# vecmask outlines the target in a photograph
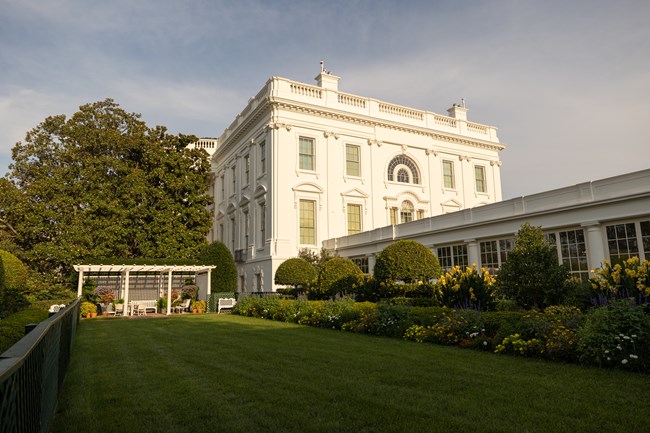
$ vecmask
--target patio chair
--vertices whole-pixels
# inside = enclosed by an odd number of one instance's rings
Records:
[[[111,308],[108,312],[109,315],[113,315],[115,316],[119,315],[123,315],[124,309],[124,304],[120,303],[121,304],[115,304],[115,308],[113,309]]]
[[[180,304],[174,307],[173,307],[175,312],[178,313],[182,313],[186,311],[189,311],[191,300],[190,298],[186,299]]]
[[[134,304],[133,315],[146,315],[146,304]]]

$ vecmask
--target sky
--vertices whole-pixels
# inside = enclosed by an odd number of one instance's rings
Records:
[[[220,0],[0,0],[0,177],[9,171],[12,147],[50,115],[71,115],[82,105],[112,97],[127,112],[140,113],[148,126],[165,125],[171,133],[193,134],[202,137],[218,137],[270,77],[279,76],[311,84],[320,70],[319,60],[325,60],[327,70],[340,77],[340,91],[446,115],[447,108],[465,98],[469,121],[498,127],[499,140],[507,146],[501,153],[503,199],[512,198],[650,168],[650,2],[646,0],[546,0],[442,1],[328,0],[324,1]]]

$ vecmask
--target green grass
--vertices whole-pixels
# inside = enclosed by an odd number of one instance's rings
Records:
[[[648,432],[650,377],[639,374],[543,362],[441,346],[366,336],[230,315],[186,316],[152,320],[111,319],[82,321],[75,342],[71,364],[65,380],[52,432],[203,432],[399,432]]]

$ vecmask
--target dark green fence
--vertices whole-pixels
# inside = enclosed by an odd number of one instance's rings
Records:
[[[79,298],[58,313],[44,321],[8,350],[0,355],[0,433],[20,433],[24,432],[45,433],[49,431],[54,415],[59,394],[69,362],[74,337],[79,320]]]

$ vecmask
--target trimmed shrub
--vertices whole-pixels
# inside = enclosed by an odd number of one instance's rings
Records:
[[[28,274],[27,270],[22,261],[12,254],[4,250],[0,250],[0,306],[0,310],[14,310],[19,305],[25,303],[23,296],[23,291],[26,286]]]
[[[314,266],[306,260],[302,258],[291,258],[280,264],[276,271],[274,279],[275,283],[280,285],[291,286],[295,288],[305,288],[316,280],[317,275]]]
[[[357,265],[349,259],[345,258],[335,257],[324,263],[318,276],[318,282],[316,286],[308,289],[308,297],[311,299],[327,299],[332,297],[339,293],[343,293],[347,292],[351,289],[350,285],[364,274]]]
[[[416,283],[419,281],[427,281],[437,278],[441,275],[441,268],[438,260],[431,250],[416,241],[408,240],[401,240],[386,247],[377,257],[374,269],[374,275],[377,280],[381,282],[389,282],[402,281],[408,283]]]
[[[16,313],[15,313],[0,321],[0,354],[8,349],[25,335],[25,325],[32,323],[38,323],[48,318],[48,311],[38,308],[29,308]]]
[[[525,222],[520,229],[515,239],[515,248],[508,254],[507,259],[499,271],[496,283],[497,290],[509,298],[515,300],[525,308],[541,308],[562,303],[565,296],[565,281],[569,278],[569,274],[565,266],[558,264],[557,255],[553,246],[546,240],[540,227],[534,227]]]
[[[214,292],[237,292],[237,268],[232,254],[226,245],[219,241],[215,241],[204,248],[199,254],[198,258],[200,262],[204,264],[217,266],[211,273],[211,290]]]

